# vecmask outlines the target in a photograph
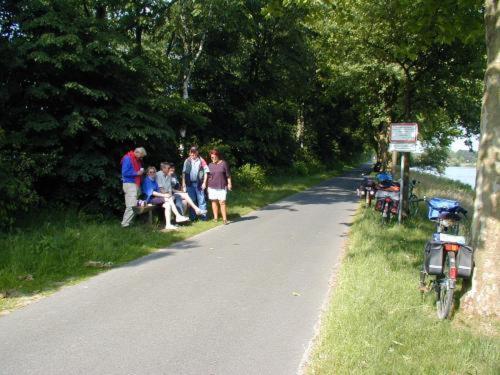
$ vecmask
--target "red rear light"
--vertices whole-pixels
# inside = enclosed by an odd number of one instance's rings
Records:
[[[457,244],[444,244],[444,247],[445,251],[451,251],[455,252],[459,251],[460,246]]]
[[[385,198],[385,202],[389,202],[387,203],[391,202],[391,199],[390,198]]]

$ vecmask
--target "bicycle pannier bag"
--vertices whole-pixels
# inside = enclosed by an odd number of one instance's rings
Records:
[[[440,212],[446,211],[450,212],[454,212],[461,204],[457,201],[439,198],[431,198],[429,202],[428,220],[434,220],[438,219]]]
[[[459,277],[464,278],[470,278],[472,273],[474,264],[473,261],[473,250],[469,246],[461,245],[457,255],[457,273]]]
[[[441,242],[435,241],[428,241],[425,248],[424,259],[424,269],[427,274],[432,275],[441,275],[443,272],[443,247]]]

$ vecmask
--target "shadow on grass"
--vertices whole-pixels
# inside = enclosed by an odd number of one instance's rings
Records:
[[[97,223],[76,218],[71,222],[46,222],[41,230],[7,234],[0,237],[0,293],[7,297],[23,296],[28,298],[39,293],[56,290],[66,283],[90,277],[108,269],[123,265],[136,266],[174,254],[176,252],[154,252],[158,249],[169,247],[173,242],[178,242],[175,248],[180,251],[198,247],[196,241],[183,241],[190,233],[178,232],[162,233],[149,226],[138,225],[124,230],[116,221],[102,221]],[[0,310],[5,302],[0,299]]]

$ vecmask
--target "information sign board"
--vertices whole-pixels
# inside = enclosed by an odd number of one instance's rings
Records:
[[[390,143],[388,152],[396,151],[399,152],[415,152],[417,151],[417,147],[416,143]]]
[[[416,143],[417,139],[418,131],[418,123],[391,123],[391,132],[390,143]]]

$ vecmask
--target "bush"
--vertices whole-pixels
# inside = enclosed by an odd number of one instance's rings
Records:
[[[264,186],[266,182],[266,174],[263,168],[259,165],[251,164],[247,163],[238,168],[236,168],[232,174],[233,176],[233,180],[235,185],[242,189],[260,188]]]
[[[303,176],[307,176],[310,172],[309,173],[309,168],[306,162],[304,161],[295,161],[292,166],[292,173],[296,175]]]
[[[220,152],[222,159],[226,161],[229,165],[229,166],[234,168],[237,164],[237,159],[233,154],[231,150],[231,146],[222,142],[222,140],[213,140],[208,143],[201,146],[199,150],[201,155],[208,163],[211,161],[209,153],[212,149],[216,149]]]
[[[5,228],[10,226],[15,222],[15,218],[22,212],[26,212],[38,203],[39,198],[33,188],[33,181],[36,170],[41,171],[43,167],[37,167],[37,162],[25,153],[16,153],[10,150],[2,150],[0,146],[0,194],[2,198],[0,201],[0,228]]]
[[[301,176],[305,176],[313,174],[319,173],[325,170],[325,168],[320,162],[316,160],[306,161],[299,160],[294,162],[291,169],[293,174]]]
[[[309,150],[305,149],[300,149],[296,154],[291,168],[291,172],[296,175],[305,176],[321,172],[325,170],[324,164],[319,161]]]

